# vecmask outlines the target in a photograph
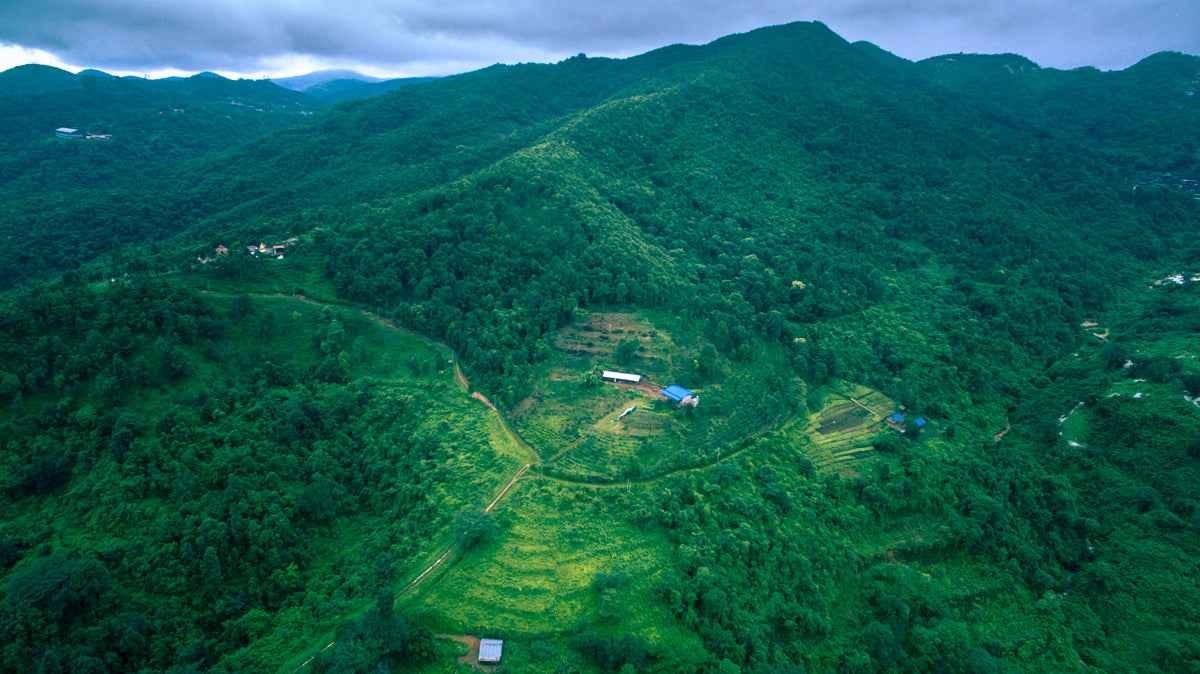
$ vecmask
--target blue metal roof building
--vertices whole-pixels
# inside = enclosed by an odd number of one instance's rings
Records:
[[[897,412],[887,418],[887,420],[896,423],[903,421],[905,417],[902,413]]]
[[[683,387],[676,385],[671,385],[662,391],[662,395],[677,402],[681,402],[686,398],[690,397],[694,394]]]

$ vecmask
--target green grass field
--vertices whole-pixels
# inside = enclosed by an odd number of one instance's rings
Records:
[[[662,540],[645,534],[623,521],[624,489],[591,489],[530,477],[522,479],[494,513],[504,526],[496,539],[464,554],[455,565],[424,585],[402,604],[434,617],[436,630],[447,633],[505,637],[512,645],[506,644],[504,665],[515,671],[551,672],[555,663],[537,660],[527,647],[531,641],[542,640],[560,644],[563,655],[578,656],[567,648],[565,633],[584,623],[596,623],[598,631],[639,634],[650,644],[692,638],[677,627],[673,618],[649,594],[656,574],[670,566],[671,546]],[[597,574],[623,574],[628,581],[611,596],[596,592],[592,583]]]
[[[171,276],[171,282],[197,290],[219,293],[242,293],[295,295],[326,302],[334,301],[337,296],[333,283],[324,272],[324,253],[310,241],[302,241],[297,245],[288,247],[282,260],[267,256],[243,259],[236,263],[227,256],[211,256],[208,264],[199,264],[194,260],[187,261],[185,266]]]

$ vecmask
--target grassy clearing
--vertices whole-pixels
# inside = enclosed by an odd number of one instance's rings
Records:
[[[644,479],[715,460],[717,453],[731,444],[787,422],[795,401],[803,398],[803,383],[779,380],[770,357],[749,363],[730,364],[709,351],[705,362],[704,339],[667,314],[648,312],[635,314],[606,312],[590,314],[586,319],[564,328],[531,396],[513,410],[514,426],[546,461],[545,471],[567,479],[597,482]],[[660,390],[668,384],[680,384],[700,395],[700,407],[677,406],[658,395]],[[598,382],[600,369],[614,369],[640,374],[644,379],[640,386]],[[624,361],[618,351],[632,340],[637,342],[636,352]],[[622,419],[617,418],[633,404],[638,410]]]
[[[454,634],[505,635],[515,643],[511,652],[506,642],[505,665],[518,671],[551,671],[554,663],[523,656],[518,642],[560,634],[588,621],[613,634],[637,633],[651,643],[687,638],[649,593],[656,573],[670,564],[671,547],[663,541],[647,536],[621,519],[624,490],[593,490],[529,478],[521,481],[495,512],[504,529],[497,539],[464,554],[458,563],[434,582],[420,589],[406,603],[436,617],[436,630]],[[628,579],[614,594],[602,595],[592,585],[598,573],[625,575]]]
[[[470,665],[458,663],[458,658],[466,656],[469,649],[466,644],[453,640],[439,638],[435,640],[436,650],[430,661],[420,666],[407,670],[413,674],[447,674],[473,672],[479,671]]]
[[[935,561],[935,556],[943,552],[942,547],[945,543],[945,536],[942,530],[942,522],[936,518],[923,514],[898,519],[885,526],[879,534],[858,543],[858,549],[864,557],[895,562],[914,562],[929,563]]]
[[[330,301],[337,297],[333,284],[324,272],[324,253],[314,248],[311,242],[303,242],[288,247],[282,260],[270,256],[243,258],[227,256],[214,256],[211,263],[191,265],[170,277],[172,283],[215,293],[250,293],[292,295],[302,296],[323,301]]]
[[[859,385],[845,384],[844,389],[829,394],[821,410],[810,416],[811,444],[808,449],[809,457],[823,474],[836,473],[846,477],[858,477],[868,465],[872,465],[880,460],[879,453],[871,448],[871,441],[882,431],[888,429],[882,418],[895,412],[895,402],[878,392]]]
[[[628,369],[638,372],[660,386],[666,386],[678,378],[693,376],[690,359],[686,358],[685,349],[672,338],[673,331],[659,327],[645,313],[593,312],[586,319],[563,328],[555,344],[556,360],[569,369],[586,366],[590,369],[603,363],[611,369]],[[614,360],[613,355],[623,341],[637,341],[636,354],[627,362],[621,363]]]

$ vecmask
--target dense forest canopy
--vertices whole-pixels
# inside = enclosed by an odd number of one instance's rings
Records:
[[[121,248],[175,235],[207,211],[200,203],[173,195],[187,166],[205,157],[212,158],[262,135],[289,126],[320,105],[314,98],[262,81],[231,81],[220,77],[199,75],[181,80],[149,80],[107,77],[100,74],[71,74],[54,68],[30,65],[0,72],[0,198],[4,205],[0,234],[8,244],[0,254],[0,284],[7,288],[77,267]],[[55,136],[58,128],[74,129],[78,137],[65,139]]]
[[[447,671],[448,634],[506,635],[513,671],[825,672],[1192,671],[1200,662],[1196,575],[1200,506],[1191,492],[1200,460],[1200,182],[1200,57],[1162,52],[1120,72],[1046,70],[1018,55],[949,55],[912,63],[865,43],[849,44],[821,24],[791,24],[619,60],[577,56],[557,64],[518,64],[417,83],[329,108],[272,84],[205,77],[153,82],[26,67],[0,74],[0,223],[7,246],[0,250],[0,438],[3,671]],[[699,406],[668,405],[653,387],[675,382],[701,390]],[[647,374],[647,390],[600,382],[608,367]],[[57,138],[62,125],[106,138]]]

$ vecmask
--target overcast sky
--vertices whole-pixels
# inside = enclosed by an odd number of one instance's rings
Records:
[[[286,76],[328,68],[351,68],[367,74],[389,77],[454,74],[498,63],[555,62],[580,52],[593,56],[626,57],[673,43],[702,44],[731,33],[800,20],[820,20],[849,41],[866,40],[912,61],[945,53],[1020,53],[1045,67],[1066,68],[1090,65],[1106,70],[1124,68],[1153,53],[1170,50],[1200,55],[1200,0],[642,0],[4,0],[0,6],[0,71],[23,63],[43,63],[74,71],[92,67],[116,74],[168,75],[212,71],[231,77]]]

